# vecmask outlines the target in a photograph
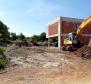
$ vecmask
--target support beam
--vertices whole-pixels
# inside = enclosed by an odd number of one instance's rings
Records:
[[[58,48],[61,49],[61,18],[60,16],[58,23]]]

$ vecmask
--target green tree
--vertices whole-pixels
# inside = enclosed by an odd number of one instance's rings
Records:
[[[7,25],[5,25],[1,20],[0,22],[0,39],[3,40],[8,40],[10,37],[10,33],[9,33]]]
[[[25,37],[26,38],[24,34],[22,33],[21,33],[17,36],[19,40],[20,39],[22,41],[24,41]]]
[[[11,32],[13,33],[10,34],[11,40],[13,40],[13,41],[17,39],[17,37],[16,33]]]
[[[34,35],[31,37],[31,41],[34,42],[42,42],[47,41],[46,34],[47,33],[43,32],[39,35]]]
[[[8,62],[8,61],[5,55],[4,56],[4,52],[0,47],[0,70],[5,68],[7,66]]]
[[[36,42],[40,40],[39,36],[37,35],[33,35],[31,38],[31,42]]]
[[[40,40],[42,41],[46,41],[47,40],[46,35],[45,31],[44,33],[43,31],[40,35]]]

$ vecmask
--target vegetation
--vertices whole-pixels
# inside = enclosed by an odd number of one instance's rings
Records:
[[[6,46],[0,46],[0,50],[1,48],[3,51],[8,47]]]
[[[10,38],[10,34],[8,30],[8,28],[1,20],[0,22],[0,40],[8,40]]]
[[[35,45],[47,45],[48,43],[46,38],[46,34],[47,33],[43,32],[39,35],[34,35],[31,37],[27,37],[22,33],[21,33],[18,35],[15,34],[17,33],[11,32],[11,33],[7,30],[10,29],[6,26],[8,25],[5,25],[1,20],[0,23],[0,45],[6,46],[6,45],[11,42],[8,41],[10,41],[14,42],[12,41],[17,42],[31,42]]]
[[[7,44],[10,44],[12,42],[18,42],[16,41],[21,42],[26,42],[24,43],[28,42],[32,43],[37,46],[43,46],[48,44],[48,42],[46,38],[46,34],[47,33],[43,32],[39,35],[34,35],[31,37],[27,37],[22,33],[21,32],[18,36],[16,33],[12,32],[11,33],[7,30],[10,29],[6,26],[8,25],[5,25],[1,20],[0,23],[0,69],[4,69],[6,67],[8,63],[7,59],[4,54],[5,53],[3,53],[5,49],[7,46]]]
[[[18,38],[17,37],[16,33],[13,33],[13,31],[10,35],[12,41],[14,41]]]
[[[49,42],[49,44],[52,46],[58,47],[58,39],[56,38],[51,39],[50,37]]]
[[[19,33],[21,34],[17,35],[17,39],[22,40],[20,41],[24,41],[25,37],[26,38],[24,34],[23,33]]]
[[[44,46],[48,44],[47,37],[46,39],[46,34],[47,33],[43,32],[39,35],[33,35],[30,39],[31,42],[37,45],[39,45]]]
[[[2,49],[0,47],[0,69],[4,69],[7,65],[8,63],[8,61],[5,56]]]

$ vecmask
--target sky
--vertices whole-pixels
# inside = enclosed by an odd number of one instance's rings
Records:
[[[60,16],[76,18],[84,19],[91,15],[91,0],[0,0],[0,20],[4,22],[9,28],[9,31],[12,32],[16,32],[18,34],[22,32],[23,34],[27,36],[31,36],[35,34],[40,34],[42,32],[46,32],[46,29],[47,23],[51,21]]]

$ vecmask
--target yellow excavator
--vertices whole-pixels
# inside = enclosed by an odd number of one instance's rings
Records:
[[[72,32],[68,34],[68,35],[64,37],[62,50],[70,51],[74,51],[79,48],[83,46],[83,43],[81,43],[79,37],[83,29],[86,28],[90,23],[91,25],[91,16],[89,17],[83,21],[79,27],[77,28],[77,32]]]

